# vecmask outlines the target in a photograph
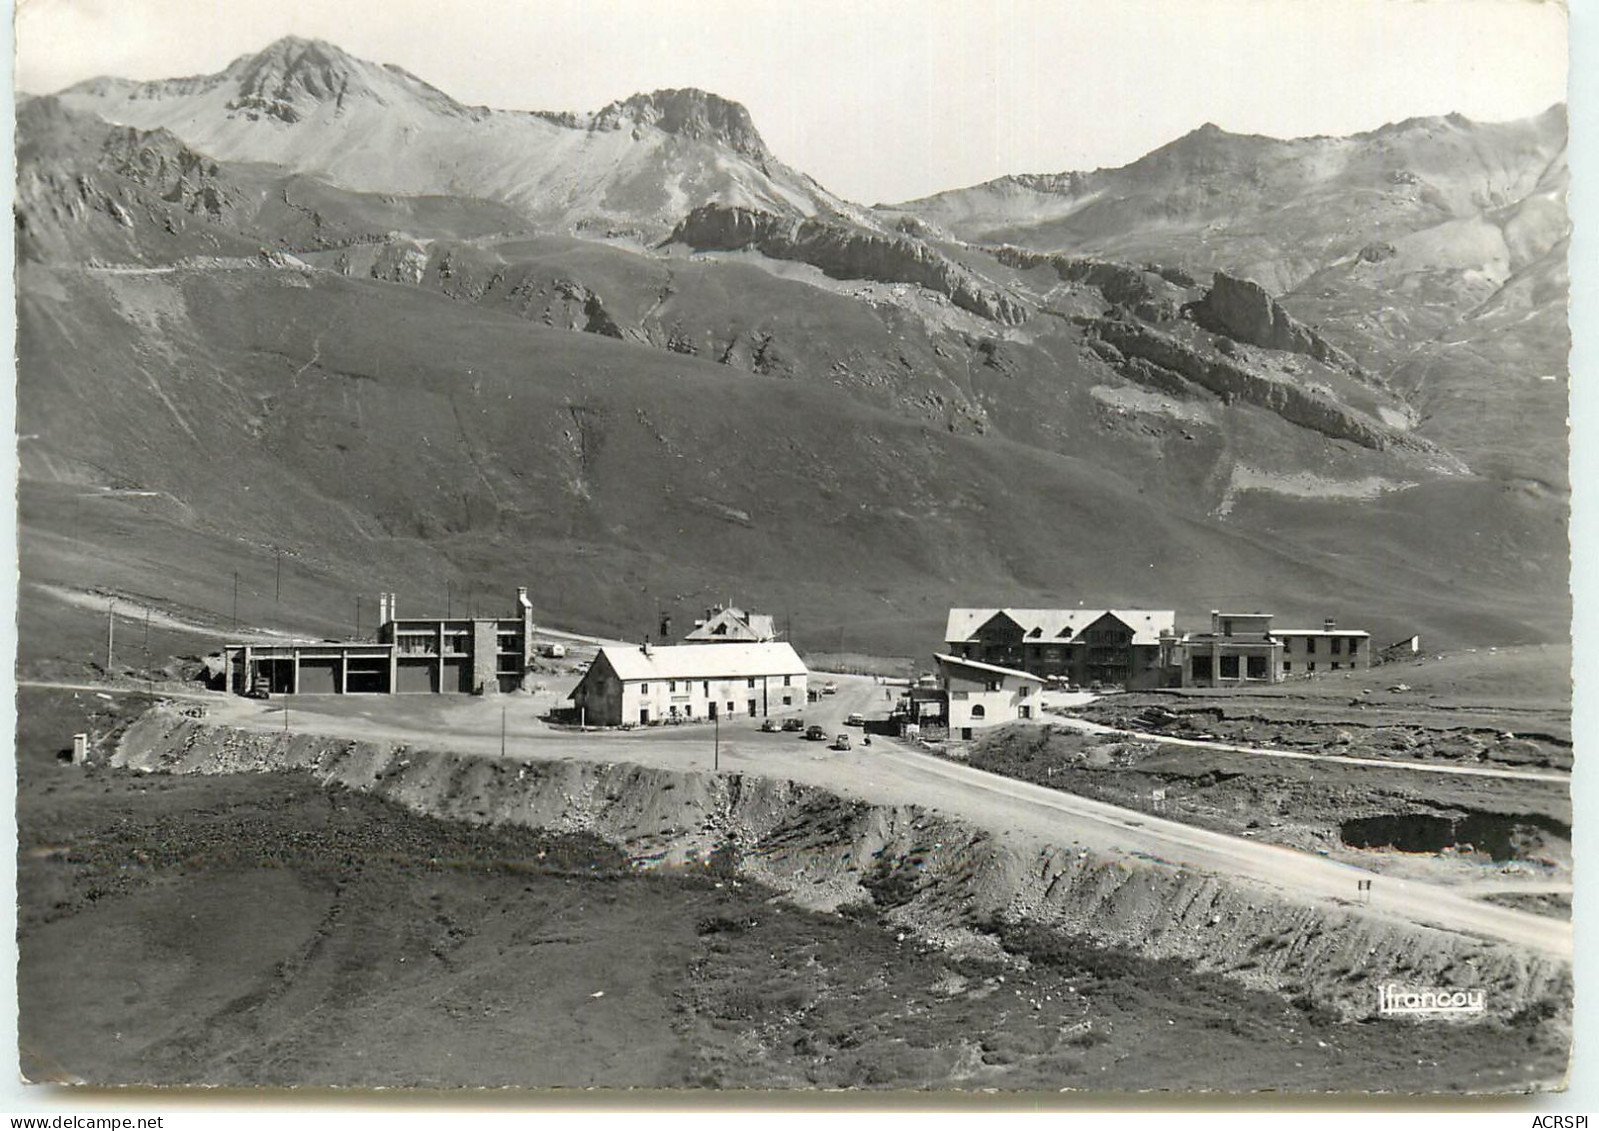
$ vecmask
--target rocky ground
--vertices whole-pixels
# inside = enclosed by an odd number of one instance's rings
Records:
[[[736,869],[734,857],[640,872],[613,847],[582,834],[434,819],[296,772],[173,777],[64,763],[62,735],[85,728],[105,745],[143,706],[83,692],[23,690],[19,740],[22,1068],[31,1079],[182,1083],[726,1087],[1279,1088],[1507,1089],[1559,1077],[1564,1067],[1564,1040],[1542,1012],[1467,1027],[1342,1023],[1310,1001],[1001,918],[978,924],[960,947],[917,935],[901,914],[927,882],[916,860],[888,857],[868,871],[864,898],[833,913],[807,912]]]
[[[1003,731],[968,747],[964,760],[979,768],[1201,826],[1338,858],[1371,870],[1484,887],[1553,882],[1571,883],[1571,800],[1564,784],[1418,775],[1409,771],[1261,759],[1250,755],[1034,726]],[[1549,900],[1540,898],[1525,909],[1550,910]]]

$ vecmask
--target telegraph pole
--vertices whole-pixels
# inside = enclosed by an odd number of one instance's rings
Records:
[[[719,729],[720,711],[714,717],[713,760],[713,772],[719,772]]]
[[[506,753],[506,722],[507,710],[506,706],[502,704],[500,755],[503,760]]]
[[[282,553],[281,549],[276,549],[275,595],[275,601],[280,603],[281,597],[281,569]]]
[[[356,597],[355,626],[355,636],[358,640],[360,636],[361,613],[362,597],[359,593]]]
[[[112,674],[113,667],[115,602],[113,598],[108,605],[108,621],[106,659],[106,673],[108,677]]]
[[[234,570],[233,579],[233,629],[237,632],[238,624],[239,575],[235,570]]]

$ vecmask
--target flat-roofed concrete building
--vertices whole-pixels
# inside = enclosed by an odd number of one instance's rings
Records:
[[[1181,687],[1221,687],[1256,683],[1265,684],[1280,682],[1283,646],[1271,631],[1272,613],[1230,613],[1212,610],[1210,631],[1186,634],[1171,652],[1178,670]]]
[[[759,642],[601,648],[571,696],[582,722],[591,725],[651,724],[664,721],[739,717],[763,717],[802,710],[806,702],[809,670],[789,643]]]
[[[1275,629],[1272,634],[1284,644],[1282,668],[1284,678],[1323,674],[1329,672],[1368,669],[1371,664],[1372,647],[1370,633],[1358,630],[1339,629],[1335,620],[1327,619],[1321,629]]]
[[[309,694],[486,693],[521,690],[534,656],[534,625],[526,588],[518,589],[516,611],[508,617],[442,617],[398,618],[394,594],[380,594],[377,640],[371,642],[307,641],[229,643],[224,646],[224,689],[239,694],[258,688],[274,694]]]

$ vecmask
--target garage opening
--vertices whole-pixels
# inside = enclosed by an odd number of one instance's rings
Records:
[[[389,670],[389,661],[387,655],[377,657],[351,657],[347,659],[346,690],[351,693],[384,694],[390,691]]]

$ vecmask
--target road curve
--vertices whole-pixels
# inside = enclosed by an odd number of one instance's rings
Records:
[[[877,805],[921,805],[1008,839],[1119,856],[1146,866],[1191,870],[1250,884],[1289,900],[1490,939],[1570,961],[1574,948],[1570,922],[1473,900],[1462,889],[1382,875],[1305,852],[1222,833],[1006,777],[935,757],[882,737],[855,748],[841,753],[786,733],[761,734],[749,719],[722,725],[715,760],[721,770],[789,779]],[[441,703],[438,729],[384,722],[379,697],[362,697],[364,717],[332,713],[351,709],[355,697],[294,696],[293,731],[492,755],[500,752],[503,709],[517,707],[505,752],[512,758],[557,758],[634,763],[678,770],[710,771],[713,763],[712,732],[706,726],[580,734],[546,727],[513,697]],[[849,711],[880,715],[885,707],[884,688],[865,678],[836,676],[841,693],[806,708],[806,718],[839,732]],[[283,726],[284,702],[263,703],[212,693],[205,696],[214,724],[276,731]],[[76,684],[71,689],[127,692],[134,689]],[[45,681],[20,681],[25,686],[51,686]],[[1370,880],[1370,892],[1357,889],[1361,880]]]

